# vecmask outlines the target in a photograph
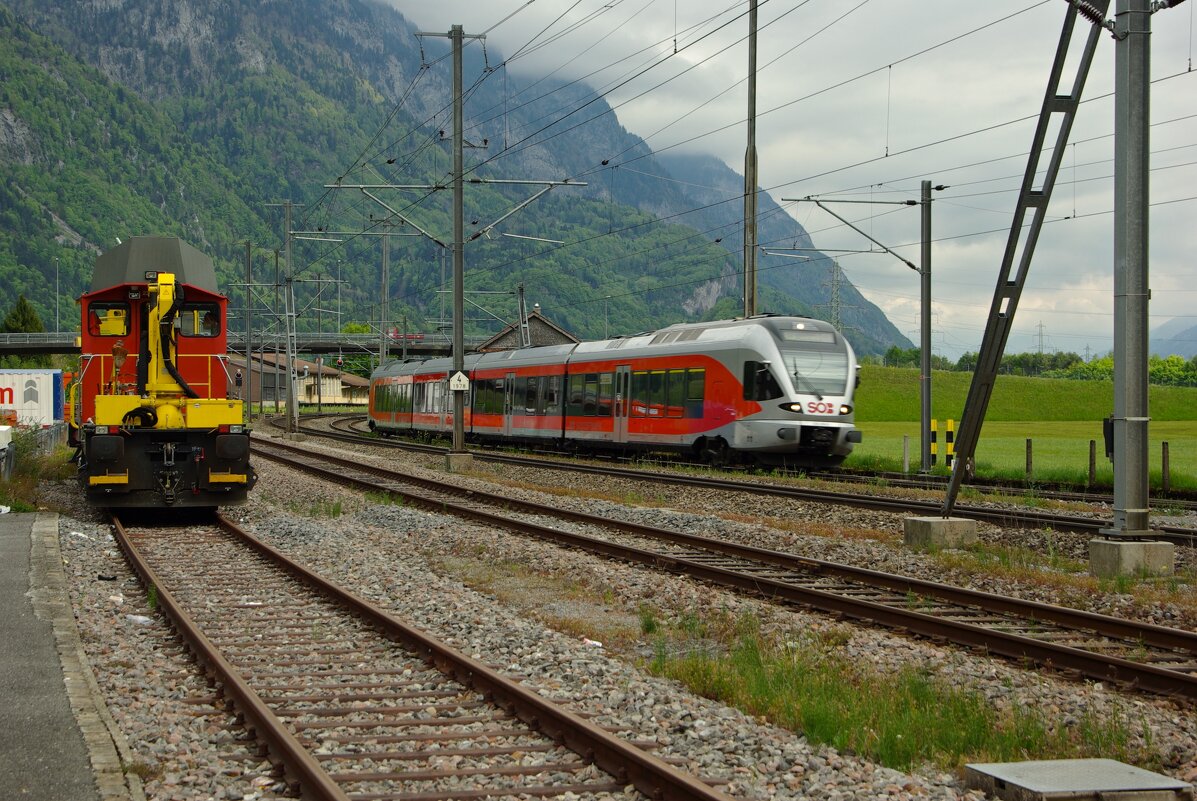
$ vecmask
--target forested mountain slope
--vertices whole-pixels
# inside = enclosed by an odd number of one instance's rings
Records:
[[[449,191],[379,189],[376,202],[356,190],[323,188],[331,183],[444,186],[449,169],[449,76],[444,40],[417,39],[414,28],[391,7],[368,0],[0,0],[0,276],[0,304],[10,304],[21,291],[52,320],[56,265],[65,302],[85,288],[95,254],[131,234],[177,234],[213,255],[235,305],[240,305],[245,240],[253,242],[257,279],[272,280],[282,223],[281,200],[296,201],[295,230],[378,231],[390,207],[412,223],[394,227],[389,268],[390,325],[405,317],[411,330],[435,330],[442,303],[443,247],[451,236]],[[584,337],[645,330],[674,321],[735,315],[740,308],[739,176],[714,159],[658,159],[585,85],[522,81],[490,70],[503,56],[467,48],[466,140],[487,147],[466,149],[471,178],[571,180],[588,186],[559,187],[467,246],[467,290],[513,291],[520,282],[551,318]],[[381,251],[378,236],[338,236],[340,243],[296,241],[295,256],[303,327],[333,327],[334,296],[341,321],[378,321]],[[829,317],[828,262],[804,272],[765,261],[761,273],[760,309]],[[848,285],[840,290],[850,338],[864,354],[910,344],[875,307]],[[468,238],[537,190],[529,185],[470,184],[465,194]],[[802,228],[785,214],[769,213],[762,222],[762,240],[808,240]],[[515,308],[509,296],[478,302],[507,319]],[[602,160],[641,156],[634,171],[602,166]],[[498,323],[481,311],[474,327],[485,333]],[[339,294],[332,284],[310,281],[322,276],[342,278]],[[777,209],[766,199],[761,213]]]

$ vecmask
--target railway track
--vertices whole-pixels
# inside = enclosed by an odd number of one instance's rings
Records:
[[[657,472],[555,459],[547,465],[553,469],[625,478],[645,482],[689,486],[786,498],[803,502],[835,504],[915,516],[938,516],[942,510],[939,500],[904,499],[878,495],[874,492],[854,493],[790,485],[707,476]],[[1009,528],[1045,528],[1097,536],[1111,524],[1111,520],[1025,508],[1001,507],[956,503],[952,515]],[[1152,527],[1152,538],[1182,546],[1197,546],[1197,529],[1158,523]],[[542,468],[546,467],[546,459],[506,454],[475,451],[475,458],[490,463]],[[336,421],[339,431],[301,427],[302,433],[345,442],[361,442],[365,435],[352,432],[350,418],[343,418],[344,422]],[[442,454],[448,450],[444,447],[419,443],[402,443],[394,446],[419,452]],[[372,444],[386,446],[387,440],[369,438]]]
[[[256,454],[335,482],[366,491],[399,495],[408,503],[595,553],[689,576],[740,591],[987,651],[992,654],[1165,694],[1197,699],[1197,633],[990,594],[647,526],[512,499],[506,496],[469,490],[280,443],[254,444]],[[593,535],[541,522],[545,518],[602,529],[602,533]]]
[[[652,743],[634,743],[594,724],[317,575],[243,531],[228,519],[218,515],[215,523],[181,529],[126,528],[114,517],[118,544],[186,643],[287,777],[293,793],[320,801],[412,801],[603,794],[615,798],[649,798],[726,801],[727,795],[645,751]]]
[[[1083,503],[1112,505],[1113,499],[1111,494],[1098,488],[1087,491],[1066,490],[1053,487],[1030,487],[990,481],[973,481],[965,486],[987,494],[1012,497],[1037,498]],[[885,472],[875,473],[859,473],[847,471],[813,471],[806,473],[807,477],[842,483],[881,484],[885,486],[945,492],[948,477],[939,475],[915,475]],[[1155,497],[1151,499],[1153,505],[1188,511],[1197,510],[1197,500],[1174,494],[1167,497]]]

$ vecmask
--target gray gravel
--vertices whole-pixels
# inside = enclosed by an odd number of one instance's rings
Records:
[[[639,611],[650,606],[664,621],[692,614],[753,615],[772,630],[832,634],[843,639],[842,654],[886,672],[914,665],[955,685],[980,691],[998,706],[1048,709],[1067,726],[1090,717],[1127,719],[1132,738],[1150,737],[1171,777],[1197,782],[1197,723],[1192,706],[1017,669],[1010,664],[733,595],[695,582],[584,555],[402,506],[384,505],[258,459],[259,484],[247,505],[230,513],[271,543],[474,656],[526,681],[602,724],[618,726],[659,744],[658,755],[679,758],[696,775],[723,780],[731,796],[787,799],[980,798],[963,790],[955,775],[924,771],[911,775],[887,769],[688,693],[677,683],[656,678],[636,667],[635,660],[569,631],[548,626],[558,619],[591,616],[596,626],[637,626]],[[277,798],[283,787],[226,713],[211,706],[212,687],[199,674],[128,573],[107,532],[70,483],[45,487],[43,503],[60,510],[63,551],[83,642],[113,714],[141,763],[147,797],[157,799]],[[576,495],[556,495],[556,504],[828,559],[1191,628],[1192,586],[1175,589],[1189,603],[1134,603],[1129,595],[1081,592],[1027,581],[974,575],[901,548],[901,518],[889,514],[674,488],[567,473],[479,467],[471,476],[447,476],[439,458],[399,455],[395,451],[357,445],[354,457],[480,487],[501,479],[511,496],[546,497],[534,487],[547,483]],[[538,609],[469,589],[455,574],[504,563],[578,591],[547,597]],[[982,537],[1083,558],[1085,541],[1071,535],[985,529]],[[338,500],[341,514],[330,516],[327,505]]]

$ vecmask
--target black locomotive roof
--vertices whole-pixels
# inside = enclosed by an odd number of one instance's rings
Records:
[[[146,284],[146,271],[173,273],[178,281],[216,294],[218,290],[214,265],[210,258],[181,239],[174,237],[139,236],[131,238],[100,256],[96,260],[91,290],[96,291],[127,283]]]

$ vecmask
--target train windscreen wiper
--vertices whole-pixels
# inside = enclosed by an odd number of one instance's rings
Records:
[[[821,401],[823,400],[823,396],[812,382],[799,372],[797,359],[795,359],[793,364],[794,364],[793,376],[797,381],[803,383],[816,396],[817,400]]]

